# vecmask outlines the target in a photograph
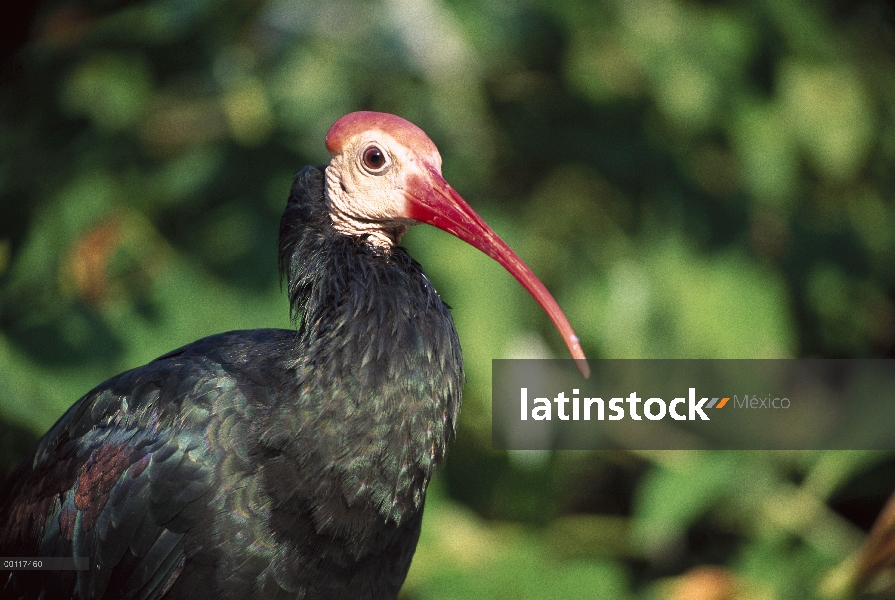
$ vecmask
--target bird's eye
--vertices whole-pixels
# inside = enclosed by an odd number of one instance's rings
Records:
[[[363,151],[362,158],[364,167],[372,174],[381,174],[387,166],[388,162],[384,153],[380,148],[372,144]]]

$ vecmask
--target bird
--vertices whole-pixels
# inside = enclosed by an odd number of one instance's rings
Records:
[[[464,375],[460,344],[449,309],[419,265],[399,243],[410,226],[425,222],[459,237],[498,261],[529,291],[553,321],[584,375],[589,369],[579,341],[557,302],[532,272],[444,179],[437,147],[419,127],[395,115],[360,110],[339,118],[326,133],[329,165],[303,168],[295,177],[279,229],[279,267],[295,324],[294,328],[230,331],[201,339],[105,381],[78,400],[38,442],[0,492],[0,557],[87,557],[88,569],[45,572],[25,570],[0,571],[0,598],[142,599],[213,598],[395,599],[406,577],[419,537],[427,488],[457,427]]]

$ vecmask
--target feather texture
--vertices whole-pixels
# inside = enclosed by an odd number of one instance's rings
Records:
[[[42,439],[0,492],[0,556],[87,556],[90,570],[57,572],[7,571],[0,576],[0,598],[312,598],[394,598],[403,582],[418,538],[426,489],[457,423],[463,377],[460,347],[448,310],[417,263],[400,247],[385,249],[337,232],[328,216],[322,169],[309,167],[297,174],[280,230],[280,265],[298,330],[235,331],[205,338],[109,380],[82,397]]]

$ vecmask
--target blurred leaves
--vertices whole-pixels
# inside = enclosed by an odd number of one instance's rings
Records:
[[[88,58],[83,64],[78,65],[65,84],[60,101],[61,109],[73,115],[87,117],[98,132],[104,134],[111,134],[129,129],[139,121],[145,112],[152,87],[147,67],[141,59],[112,54],[107,56],[98,55]]]
[[[26,44],[7,59],[0,96],[0,421],[5,454],[22,456],[28,432],[43,433],[75,399],[105,378],[207,334],[238,328],[290,326],[276,274],[276,234],[292,175],[304,165],[327,162],[323,138],[335,118],[357,108],[395,112],[423,126],[443,152],[445,176],[539,275],[558,298],[591,357],[894,357],[895,346],[895,18],[891,4],[880,1],[529,0],[517,2],[455,0],[338,2],[151,0],[136,2],[54,0],[41,5]],[[430,500],[421,545],[405,590],[405,598],[804,598],[855,546],[895,484],[890,457],[857,453],[497,454],[490,451],[490,358],[565,355],[549,321],[513,279],[487,258],[442,232],[418,229],[404,240],[453,309],[469,372],[460,435]]]

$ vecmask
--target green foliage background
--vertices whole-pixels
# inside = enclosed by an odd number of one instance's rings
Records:
[[[322,138],[336,117],[355,109],[400,113],[426,130],[443,152],[445,176],[552,289],[592,357],[893,357],[895,346],[895,34],[892,6],[873,1],[524,0],[409,0],[310,2],[283,0],[86,0],[43,3],[25,45],[3,73],[0,112],[0,404],[4,474],[75,399],[104,379],[207,334],[238,328],[291,326],[276,274],[276,229],[292,177],[303,165],[328,162]],[[403,594],[406,599],[479,598],[811,598],[833,568],[855,550],[884,497],[895,487],[894,465],[886,455],[853,452],[771,453],[495,453],[490,450],[490,358],[565,356],[561,341],[537,306],[508,274],[477,251],[432,228],[416,228],[404,240],[454,310],[469,373],[458,440],[430,495],[423,537]]]

